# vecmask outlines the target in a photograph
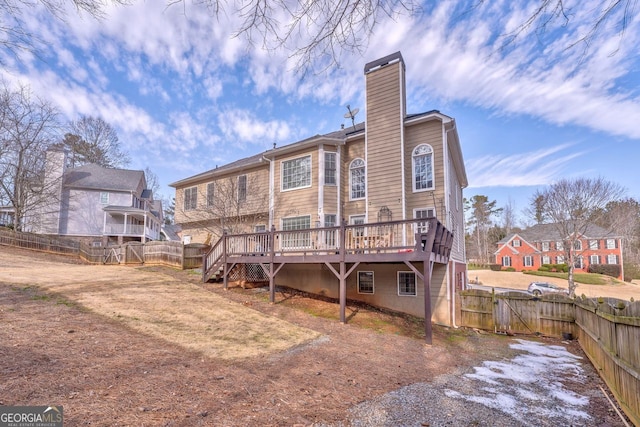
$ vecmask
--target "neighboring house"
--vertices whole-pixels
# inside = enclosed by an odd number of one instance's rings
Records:
[[[151,240],[159,240],[162,221],[162,206],[161,201],[153,199],[152,191],[147,186],[144,171],[105,168],[94,164],[87,164],[73,168],[67,168],[67,155],[65,151],[51,150],[47,152],[45,186],[49,192],[49,203],[41,208],[35,218],[30,218],[26,225],[27,230],[38,233],[72,237],[81,239],[95,246],[104,246],[132,241],[144,242]]]
[[[9,226],[13,225],[14,222],[15,210],[12,206],[0,206],[0,226]]]
[[[181,225],[183,241],[215,243],[223,233],[259,233],[274,228],[278,230],[300,230],[338,226],[344,221],[350,224],[366,224],[436,217],[454,236],[449,264],[435,268],[431,288],[434,321],[450,325],[455,323],[453,312],[455,292],[466,282],[462,189],[468,185],[455,120],[435,110],[416,114],[406,114],[405,63],[399,52],[365,65],[364,71],[366,86],[366,122],[262,152],[173,183],[176,193],[175,223]],[[420,316],[425,314],[424,298],[419,280],[404,262],[360,263],[347,280],[346,297]],[[286,264],[277,275],[277,283],[313,293],[338,298],[338,289],[332,269],[320,262],[313,264]],[[314,245],[328,247],[335,245],[334,234],[328,232],[321,240],[311,243],[308,234],[293,235],[277,243],[284,248]],[[358,235],[357,227],[349,238],[372,240],[371,236]]]
[[[166,224],[162,226],[161,231],[160,240],[173,241],[181,241],[180,233],[181,235],[181,229],[179,225],[171,224]]]
[[[566,264],[567,260],[566,244],[567,236],[561,236],[555,224],[539,224],[517,233],[511,234],[498,242],[498,249],[495,253],[496,263],[501,265],[505,268],[512,267],[515,271],[536,270],[544,264]],[[620,266],[620,280],[623,276],[622,245],[621,238],[596,225],[590,224],[576,242],[573,249],[575,271],[587,272],[590,264],[616,264]]]

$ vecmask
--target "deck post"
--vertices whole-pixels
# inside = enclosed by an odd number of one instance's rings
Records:
[[[274,271],[275,243],[275,227],[276,226],[272,225],[269,234],[269,254],[270,258],[269,275],[269,299],[270,303],[275,303],[275,287],[274,278],[275,274]]]
[[[222,239],[223,239],[222,243],[223,247],[222,246],[223,272],[223,288],[224,290],[228,290],[228,276],[227,253],[227,233],[225,230],[223,233]]]
[[[340,231],[340,272],[339,291],[340,313],[340,322],[345,325],[346,322],[346,268],[345,264],[346,248],[346,222],[342,220]]]

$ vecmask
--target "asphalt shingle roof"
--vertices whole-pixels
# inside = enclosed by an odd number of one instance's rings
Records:
[[[76,188],[97,189],[120,191],[136,191],[144,177],[144,171],[105,168],[95,164],[86,164],[82,166],[67,170],[64,177],[64,186]]]

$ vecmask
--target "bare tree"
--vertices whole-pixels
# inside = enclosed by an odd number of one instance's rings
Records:
[[[548,221],[547,215],[544,209],[544,195],[537,193],[531,197],[530,201],[530,205],[524,210],[524,214],[533,219],[535,224],[542,224]]]
[[[104,167],[111,168],[123,167],[128,165],[130,161],[128,155],[121,150],[117,133],[111,125],[102,119],[90,116],[81,116],[78,120],[70,122],[69,126],[70,132],[66,134],[63,141],[58,145],[70,152],[72,168],[89,163],[93,163]]]
[[[502,216],[504,231],[506,235],[510,234],[515,226],[516,220],[516,213],[515,202],[509,197],[506,205],[503,206],[502,211]]]
[[[0,161],[0,190],[15,210],[14,223],[16,230],[22,230],[28,220],[35,221],[39,212],[43,207],[51,204],[52,188],[60,184],[52,181],[45,182],[45,152],[57,136],[58,126],[58,112],[51,104],[33,96],[27,87],[19,87],[15,92],[5,87],[0,94],[0,145],[3,151]]]
[[[544,201],[542,207],[543,212],[555,226],[563,242],[563,246],[568,266],[568,284],[570,296],[574,296],[576,287],[573,274],[576,260],[578,243],[585,233],[589,225],[599,222],[608,203],[618,200],[624,193],[624,189],[617,184],[605,180],[601,178],[580,178],[575,180],[563,179],[551,185],[544,190],[535,192],[534,198],[541,197]]]
[[[640,202],[632,198],[628,198],[623,200],[613,201],[607,204],[602,215],[598,215],[598,225],[611,228],[618,235],[622,237],[624,250],[623,254],[625,269],[625,280],[628,278],[635,278],[632,273],[640,271]]]
[[[484,263],[489,263],[491,245],[489,233],[493,223],[492,217],[500,213],[503,208],[496,208],[496,201],[489,201],[488,197],[483,195],[475,195],[469,200],[465,200],[466,209],[471,212],[468,223],[471,228],[472,226],[473,240],[476,249],[479,262]]]
[[[213,181],[204,186],[200,186],[194,200],[194,194],[185,194],[181,204],[175,207],[185,218],[184,222],[190,222],[205,230],[210,234],[210,238],[219,238],[225,232],[232,234],[255,231],[251,228],[259,224],[264,224],[268,229],[269,211],[269,192],[263,188],[259,175],[255,173],[231,176]]]
[[[0,16],[2,16],[2,25],[0,25],[0,46],[19,60],[20,53],[25,52],[37,53],[37,46],[41,41],[28,30],[29,26],[25,24],[32,16],[34,7],[41,5],[54,17],[64,21],[66,17],[65,3],[73,4],[78,13],[86,13],[99,20],[104,17],[104,8],[108,3],[117,4],[127,4],[130,0],[30,0],[5,0],[0,2]],[[0,65],[4,65],[1,61]]]
[[[160,186],[160,182],[158,176],[147,166],[144,170],[146,183],[147,185],[147,189],[151,190],[155,199],[160,199],[160,193],[159,195]]]

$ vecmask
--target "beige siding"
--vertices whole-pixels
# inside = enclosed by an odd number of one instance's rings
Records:
[[[365,159],[365,142],[364,137],[355,140],[347,142],[342,152],[341,171],[342,199],[343,200],[344,210],[342,214],[343,218],[347,220],[351,216],[365,214],[366,211],[365,200],[350,201],[350,174],[349,169],[351,162],[355,159],[360,158]]]
[[[390,197],[390,195],[402,195],[402,123],[403,119],[402,98],[403,85],[401,83],[402,63],[396,63],[367,74],[367,195],[369,206],[369,217],[367,222],[376,222],[379,210],[384,206],[392,211],[393,219],[402,219],[402,197]]]
[[[442,123],[438,121],[431,121],[407,127],[405,131],[405,177],[407,208],[407,218],[413,218],[413,210],[416,209],[432,207],[436,209],[436,215],[443,224],[446,219],[442,217],[442,208],[445,202],[445,174],[444,155],[442,149]],[[435,191],[429,191],[413,192],[413,167],[412,154],[414,149],[421,144],[429,144],[432,148],[434,152],[433,161],[434,183]]]
[[[315,149],[305,151],[284,157],[280,157],[275,160],[275,178],[274,182],[275,190],[275,201],[276,206],[274,214],[274,224],[278,230],[281,228],[281,222],[282,218],[296,217],[301,216],[309,216],[312,226],[318,218],[318,169],[319,165],[318,160],[318,151]],[[291,160],[310,155],[312,168],[311,173],[311,187],[294,189],[282,191],[282,165],[283,161]]]

